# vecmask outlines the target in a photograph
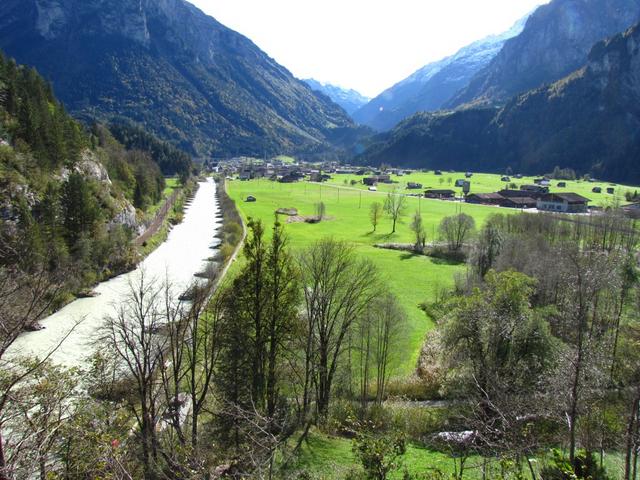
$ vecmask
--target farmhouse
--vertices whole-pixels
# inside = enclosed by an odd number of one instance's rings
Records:
[[[542,195],[549,193],[549,186],[533,185],[521,185],[520,190],[527,192],[527,196],[535,198]]]
[[[468,195],[465,199],[466,203],[476,204],[495,205],[500,205],[504,201],[504,197],[503,197],[498,193],[479,193]]]
[[[391,176],[386,174],[378,174],[380,175],[376,175],[369,177],[367,177],[363,178],[363,184],[367,186],[373,186],[377,184],[378,183],[385,183],[389,184],[392,183]]]
[[[508,208],[517,208],[521,209],[530,208],[537,208],[537,201],[530,197],[505,197],[503,201],[500,206]]]
[[[364,177],[362,181],[364,185],[369,186],[375,186],[377,183],[377,177]]]
[[[421,189],[423,188],[422,184],[414,182],[408,182],[407,185],[407,189]]]
[[[588,204],[590,200],[578,194],[572,193],[550,193],[544,195],[537,200],[537,209],[544,211],[549,211],[567,213],[586,213],[588,210]]]
[[[455,198],[455,191],[448,189],[430,189],[425,191],[425,197],[433,199],[451,199]]]

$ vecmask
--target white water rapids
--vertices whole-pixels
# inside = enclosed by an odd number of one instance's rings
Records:
[[[46,329],[35,332],[26,332],[20,336],[7,353],[11,356],[34,355],[42,358],[55,348],[69,331],[74,330],[50,358],[55,362],[70,367],[83,365],[96,347],[93,342],[106,317],[115,314],[117,306],[128,297],[131,284],[135,284],[143,270],[145,275],[145,282],[152,278],[159,283],[168,280],[175,295],[184,292],[194,280],[193,275],[204,270],[206,265],[206,259],[214,255],[211,245],[215,244],[214,237],[221,226],[221,221],[215,217],[220,210],[215,193],[216,186],[212,179],[200,183],[199,188],[192,202],[185,209],[183,222],[173,228],[166,241],[147,257],[135,270],[99,284],[94,290],[99,296],[75,300],[54,314],[38,322]]]

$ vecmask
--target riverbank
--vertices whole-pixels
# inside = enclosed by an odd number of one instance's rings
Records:
[[[135,283],[143,271],[146,278],[153,279],[159,283],[166,279],[170,283],[174,294],[179,295],[194,283],[194,274],[201,272],[212,252],[211,247],[215,244],[216,236],[222,227],[222,222],[217,218],[218,208],[218,201],[215,194],[216,190],[213,179],[201,183],[192,203],[186,205],[183,222],[171,229],[165,242],[145,258],[135,270],[99,284],[94,289],[99,296],[75,300],[40,322],[47,329],[36,332],[26,332],[18,338],[11,349],[10,356],[29,355],[42,357],[48,353],[73,329],[71,334],[54,354],[51,360],[66,366],[82,366],[97,347],[92,343],[98,338],[97,334],[107,316],[113,315],[117,307],[124,302],[130,293],[130,285]]]
[[[172,227],[182,222],[184,209],[185,205],[194,197],[197,192],[199,184],[195,180],[191,180],[184,186],[180,187],[174,186],[174,190],[170,196],[166,198],[164,203],[157,211],[155,216],[143,234],[134,239],[134,243],[138,248],[139,261],[141,261],[161,245],[167,238]]]

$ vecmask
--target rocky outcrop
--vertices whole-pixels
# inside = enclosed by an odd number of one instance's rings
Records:
[[[137,213],[135,207],[130,202],[125,201],[121,211],[115,215],[115,216],[109,223],[110,227],[121,225],[126,226],[134,232],[134,236],[142,234],[145,230],[144,226],[138,222]]]
[[[506,42],[500,53],[457,94],[445,105],[450,108],[469,103],[503,103],[514,95],[558,80],[584,65],[591,48],[596,42],[627,29],[640,19],[640,0],[553,0],[549,4],[539,7],[528,20],[521,34]]]
[[[111,185],[111,180],[107,171],[103,164],[98,161],[98,160],[92,152],[88,150],[82,153],[81,161],[74,167],[76,171],[86,177],[104,184]]]

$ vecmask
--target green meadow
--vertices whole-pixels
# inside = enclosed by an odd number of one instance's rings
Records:
[[[352,450],[352,441],[344,438],[314,432],[303,446],[299,460],[296,466],[310,474],[315,479],[324,480],[345,479],[350,471],[359,469],[358,462]],[[460,459],[448,453],[433,450],[415,443],[408,443],[405,455],[402,456],[401,464],[402,468],[391,473],[389,477],[392,480],[402,480],[404,468],[414,476],[423,475],[439,471],[448,475],[453,475],[459,467]],[[464,479],[479,480],[483,478],[482,468],[484,463],[489,472],[499,474],[501,467],[499,462],[492,458],[486,458],[476,455],[472,455],[466,459],[464,466]],[[620,478],[624,470],[623,459],[619,453],[613,452],[605,452],[603,461],[608,472],[615,478]],[[537,472],[551,456],[542,454],[531,461]],[[518,478],[514,476],[508,478]]]
[[[605,207],[616,202],[623,204],[628,203],[625,199],[625,192],[633,193],[640,190],[638,187],[627,186],[602,182],[551,180],[550,192],[571,192],[579,194],[591,200],[593,205]],[[450,172],[442,171],[442,175],[437,175],[432,171],[428,173],[419,172],[400,176],[391,174],[392,184],[377,184],[378,191],[386,192],[396,187],[405,190],[409,181],[422,184],[424,189],[451,189],[462,195],[462,189],[454,186],[457,179],[465,179],[465,172]],[[474,173],[472,177],[468,179],[471,183],[471,193],[486,193],[495,192],[508,187],[512,182],[519,187],[525,184],[533,184],[536,177],[524,177],[520,179],[510,176],[511,182],[501,182],[502,175]],[[362,184],[362,175],[340,175],[333,175],[327,184],[346,186],[365,190],[369,187]],[[603,193],[592,193],[593,187],[601,187]],[[609,187],[614,188],[614,194],[605,193]],[[557,187],[558,182],[565,182],[567,187]],[[352,180],[357,184],[351,185]]]
[[[287,223],[286,230],[292,249],[298,251],[327,236],[350,243],[361,257],[369,259],[377,266],[386,285],[399,299],[408,316],[408,330],[399,349],[393,374],[400,381],[413,373],[425,335],[433,328],[433,323],[419,307],[421,303],[435,298],[439,290],[452,287],[456,273],[464,272],[464,265],[454,265],[428,257],[412,255],[408,253],[375,248],[373,244],[385,242],[413,242],[413,237],[409,227],[413,212],[420,211],[430,241],[437,237],[437,226],[444,217],[462,212],[473,216],[479,228],[492,213],[516,213],[512,210],[453,202],[407,197],[408,206],[404,220],[398,224],[396,234],[391,234],[391,220],[385,216],[374,233],[369,220],[369,207],[374,202],[384,203],[386,194],[394,185],[379,185],[378,192],[370,192],[362,184],[351,186],[350,179],[362,180],[359,176],[338,175],[325,184],[302,182],[290,184],[282,184],[266,180],[238,181],[227,181],[227,190],[236,203],[244,219],[259,219],[266,225],[268,234],[278,208],[296,208],[301,216],[315,215],[315,206],[319,201],[325,203],[327,219],[317,224]],[[352,471],[360,468],[349,439],[314,431],[303,445],[301,453],[293,468],[303,470],[313,478],[330,480],[344,478]],[[456,468],[454,458],[449,454],[429,449],[411,442],[402,460],[403,465],[413,474],[426,474],[436,469],[452,475]],[[447,173],[442,187],[436,175],[420,174],[393,178],[404,188],[409,181],[422,182],[424,187],[447,188]],[[494,191],[503,187],[496,175],[473,175],[474,184],[486,191]],[[492,460],[472,456],[466,463],[465,478],[482,479],[481,465]],[[611,472],[620,472],[620,455],[606,455],[605,461]],[[583,192],[595,185],[585,182],[572,182],[583,190],[567,187],[567,191]],[[402,479],[402,471],[395,471],[389,478]],[[256,202],[245,202],[249,195],[256,197]],[[231,276],[241,264],[241,259],[232,269]],[[538,469],[544,455],[535,460]],[[465,177],[458,174],[450,174],[453,179]],[[533,182],[531,177],[521,182]],[[493,463],[492,468],[499,468],[499,464]],[[289,217],[282,216],[280,221],[285,221]]]
[[[235,200],[244,218],[260,219],[270,229],[274,221],[274,211],[280,208],[297,208],[300,215],[314,216],[316,203],[325,203],[327,219],[317,224],[293,223],[286,224],[286,231],[293,249],[303,249],[324,236],[349,242],[361,257],[369,259],[377,266],[386,285],[399,299],[404,306],[409,321],[405,342],[394,371],[395,377],[406,377],[413,372],[425,335],[432,327],[432,323],[419,307],[420,303],[433,299],[439,290],[452,286],[456,272],[464,271],[464,266],[451,264],[429,257],[413,255],[405,252],[386,250],[375,248],[373,244],[387,242],[412,242],[413,238],[409,226],[413,214],[418,210],[422,214],[429,242],[437,236],[437,228],[442,218],[462,212],[472,215],[479,227],[490,214],[509,210],[451,202],[408,197],[407,216],[398,224],[396,234],[391,234],[391,220],[385,217],[378,226],[376,232],[372,232],[369,216],[370,205],[374,202],[384,203],[385,193],[346,188],[342,185],[314,184],[307,182],[282,184],[266,180],[238,181],[227,181],[229,195]],[[252,203],[245,201],[248,195],[256,197],[257,201]]]

